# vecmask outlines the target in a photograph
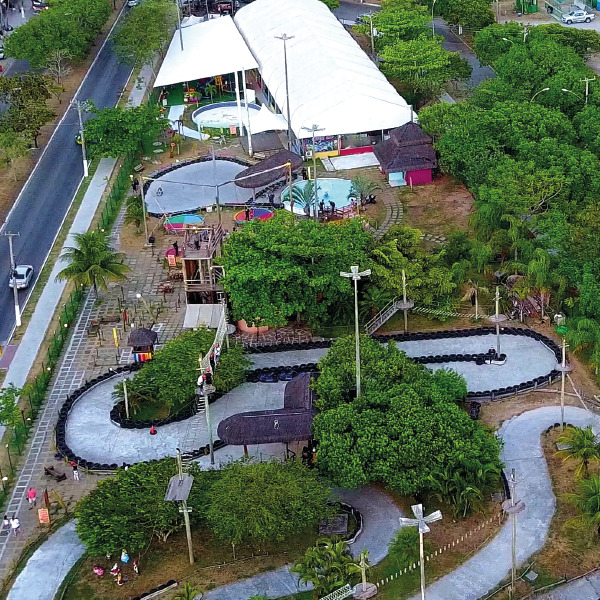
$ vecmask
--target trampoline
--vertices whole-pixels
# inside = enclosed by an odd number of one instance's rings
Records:
[[[274,212],[268,209],[264,208],[250,208],[250,220],[255,220],[266,221],[274,216]],[[241,223],[246,222],[246,211],[242,210],[235,214],[234,218],[236,222]]]
[[[154,179],[146,189],[145,196],[148,212],[154,216],[188,214],[204,208],[210,209],[215,206],[218,188],[219,201],[222,206],[227,204],[244,205],[252,198],[253,190],[245,189],[236,186],[233,182],[236,175],[247,168],[248,164],[240,164],[231,160],[217,158],[214,162],[209,159],[203,159],[196,162],[186,164],[158,175]]]
[[[193,112],[192,119],[198,127],[217,128],[224,128],[228,129],[232,126],[239,127],[239,114],[236,102],[219,102],[202,107]],[[252,115],[257,115],[260,110],[259,106],[255,104],[248,104],[248,111],[249,109],[252,121]],[[242,105],[242,117],[243,123],[247,121],[245,105]]]
[[[176,232],[182,231],[185,224],[195,225],[199,225],[204,223],[204,217],[194,214],[181,214],[170,217],[165,220],[164,227],[166,231],[171,233]]]
[[[351,201],[348,197],[352,185],[351,180],[335,178],[317,178],[317,197],[319,202],[323,201],[327,210],[330,209],[330,201],[334,201],[336,210],[343,209],[351,206]],[[294,204],[294,214],[304,215],[304,207]],[[308,181],[300,181],[294,184],[294,187],[303,190]],[[289,185],[281,193],[281,199],[286,198],[289,193]],[[290,211],[290,202],[285,199],[283,203],[286,210]]]

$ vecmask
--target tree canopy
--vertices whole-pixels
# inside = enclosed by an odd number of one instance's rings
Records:
[[[320,478],[315,470],[309,469],[297,460],[282,462],[274,460],[269,462],[249,463],[237,462],[231,463],[222,471],[222,475],[210,490],[210,499],[206,508],[206,518],[211,529],[220,538],[234,544],[245,542],[261,543],[282,541],[315,525],[333,510],[327,504],[330,489]]]
[[[154,537],[164,543],[172,533],[183,528],[183,519],[177,502],[165,502],[164,498],[170,478],[178,472],[174,458],[166,458],[159,461],[135,464],[127,469],[119,469],[114,477],[102,480],[92,492],[77,503],[75,511],[78,522],[76,527],[77,533],[91,555],[99,556],[118,554],[124,549],[131,553],[139,552],[147,547]],[[203,524],[210,486],[220,475],[218,471],[202,471],[193,463],[187,471],[195,477],[187,504],[192,508],[191,519],[194,525]]]
[[[147,139],[154,139],[169,126],[169,121],[161,115],[159,107],[154,105],[144,104],[137,107],[119,108],[105,108],[101,110],[92,105],[91,111],[95,116],[85,123],[85,138],[90,157],[117,157],[140,154],[142,147],[142,140]]]
[[[290,317],[299,316],[314,325],[335,317],[336,311],[346,315],[347,307],[352,305],[353,294],[350,281],[339,276],[341,271],[347,271],[351,265],[360,265],[361,269],[371,266],[367,253],[373,239],[359,220],[347,220],[327,224],[317,223],[313,219],[298,220],[286,211],[278,211],[273,219],[266,221],[252,221],[228,238],[221,261],[225,268],[225,275],[221,280],[233,306],[233,315],[236,320],[243,319],[250,323],[278,326],[285,324]]]
[[[367,336],[361,338],[361,397],[355,398],[354,338],[350,337],[338,339],[327,354],[319,363],[320,375],[315,384],[319,412],[314,421],[315,438],[319,441],[317,467],[341,487],[351,488],[373,482],[382,482],[404,496],[429,490],[429,475],[439,468],[455,468],[462,460],[474,460],[499,465],[499,441],[457,406],[455,401],[467,395],[465,382],[456,372],[440,370],[433,374],[423,366],[414,363],[392,343],[385,347]]]

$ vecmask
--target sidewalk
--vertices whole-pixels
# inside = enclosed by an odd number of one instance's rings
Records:
[[[47,487],[51,488],[43,474],[43,465],[53,463],[54,448],[52,443],[53,431],[59,409],[66,395],[83,383],[86,372],[74,368],[74,358],[78,349],[84,345],[86,339],[81,332],[86,326],[92,312],[94,301],[88,294],[74,329],[78,334],[73,334],[68,342],[65,356],[56,372],[46,401],[36,421],[25,449],[22,467],[7,505],[6,514],[19,515],[24,533],[17,538],[4,536],[0,537],[0,581],[4,579],[27,543],[28,534],[38,527],[35,511],[22,510],[26,504],[25,495],[27,488],[32,485],[40,491]],[[6,376],[4,386],[13,383],[19,388],[23,385],[33,364],[66,284],[55,280],[55,275],[64,266],[57,262],[40,297],[32,318]],[[113,159],[103,159],[94,175],[70,230],[65,245],[71,245],[74,234],[87,230],[97,209],[115,163]],[[143,68],[140,79],[130,96],[130,103],[137,106],[142,102],[147,84],[151,76],[151,68]],[[96,477],[90,477],[82,481],[81,490],[95,487]]]

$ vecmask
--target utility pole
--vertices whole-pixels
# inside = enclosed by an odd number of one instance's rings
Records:
[[[402,310],[404,315],[404,333],[408,333],[408,310],[414,307],[414,302],[407,300],[406,274],[404,269],[402,269],[402,278],[403,296],[403,300],[397,303],[398,308]]]
[[[522,512],[525,508],[525,504],[522,500],[516,501],[516,483],[515,469],[512,468],[509,480],[509,484],[511,492],[511,498],[503,501],[503,510],[511,517],[512,531],[511,553],[512,557],[511,576],[510,598],[515,598],[516,584],[517,579],[516,574],[517,568],[516,545],[517,524],[516,517],[518,513]]]
[[[140,191],[142,207],[143,215],[144,228],[145,238],[145,246],[147,246],[149,242],[149,237],[147,219],[146,207],[144,187],[144,177],[140,174]],[[133,181],[134,176],[130,174],[130,177]]]
[[[176,0],[177,13],[178,23],[179,36],[180,40],[181,51],[183,52],[184,50],[184,46],[182,32],[181,19],[180,8],[182,8],[180,4],[180,0]]]
[[[287,108],[288,142],[288,150],[292,151],[291,122],[290,106],[289,91],[288,70],[287,61],[287,41],[294,39],[295,36],[288,36],[285,32],[280,36],[275,36],[275,38],[283,41],[284,47],[284,69],[285,75],[286,97]]]
[[[501,352],[500,341],[500,324],[508,319],[504,314],[499,314],[499,305],[500,297],[499,286],[496,286],[495,301],[495,314],[488,318],[492,323],[495,323],[496,327],[497,348],[496,350],[499,357]]]
[[[566,319],[562,314],[555,320],[558,324],[557,331],[562,337],[562,361],[555,366],[555,370],[561,373],[561,433],[564,429],[565,422],[564,415],[565,382],[566,375],[573,370],[572,365],[566,363],[566,350],[567,346],[566,341],[566,336],[569,328],[564,324]]]
[[[85,144],[84,129],[82,117],[82,111],[87,110],[88,106],[88,102],[81,102],[73,99],[72,103],[77,109],[79,123],[81,142],[84,177],[88,177],[89,172]]]
[[[589,83],[596,80],[596,79],[595,75],[592,79],[587,77],[583,79],[580,80],[580,82],[584,82],[586,87],[585,90],[585,100],[584,104],[586,104],[587,106],[589,91]]]
[[[319,128],[317,124],[313,124],[312,127],[307,127],[303,126],[302,129],[312,132],[312,148],[313,170],[314,196],[314,215],[315,221],[318,221],[318,182],[317,178],[316,157],[316,148],[315,133],[319,131],[323,131],[324,128]]]
[[[126,417],[129,421],[129,406],[127,388],[127,381],[126,378],[123,382],[124,401],[125,405]]]
[[[10,262],[10,277],[13,281],[13,285],[14,305],[16,326],[18,327],[22,325],[18,295],[17,283],[15,278],[14,280],[16,264],[14,259],[13,244],[13,237],[18,237],[21,235],[18,233],[5,232],[7,233],[2,234],[8,237],[9,244]]]

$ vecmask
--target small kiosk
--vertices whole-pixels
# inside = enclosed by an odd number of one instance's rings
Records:
[[[145,362],[153,359],[155,346],[158,340],[158,334],[153,330],[145,328],[138,328],[132,330],[128,338],[128,346],[132,347],[134,362]]]

